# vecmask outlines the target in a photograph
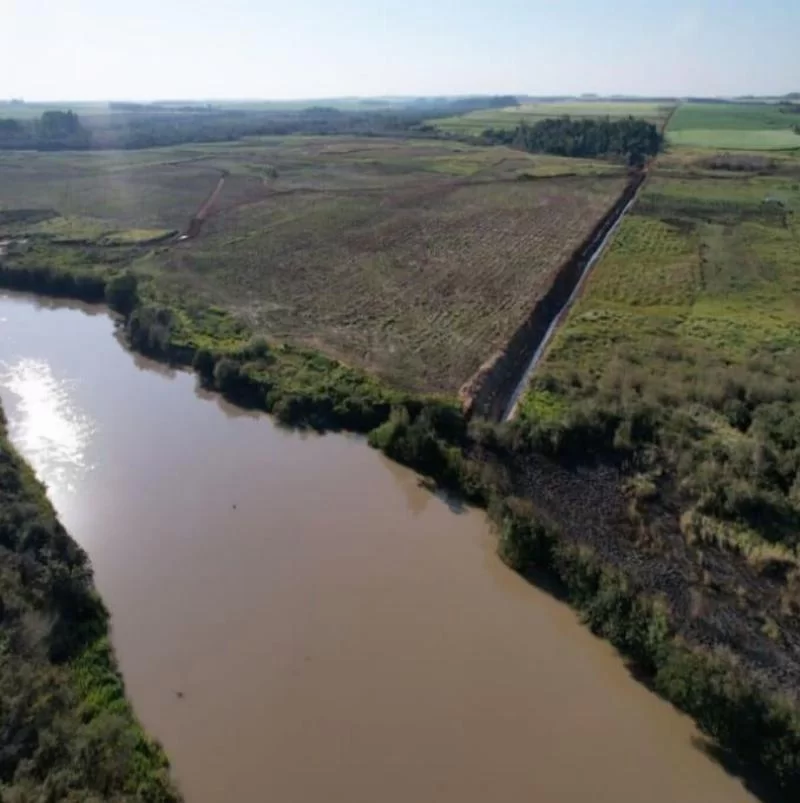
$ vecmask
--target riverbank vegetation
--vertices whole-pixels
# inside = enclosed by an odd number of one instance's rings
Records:
[[[0,723],[0,799],[12,803],[47,800],[80,803],[90,800],[134,800],[146,803],[165,803],[179,799],[169,779],[167,761],[160,747],[146,736],[131,712],[108,640],[108,616],[94,589],[88,559],[58,522],[41,486],[10,445],[0,411]]]
[[[732,542],[746,537],[761,543],[764,560],[769,554],[795,565],[800,506],[796,487],[800,441],[796,434],[800,395],[797,357],[800,335],[797,301],[800,284],[800,267],[796,258],[800,229],[794,210],[800,209],[800,190],[791,178],[758,177],[735,180],[662,178],[651,181],[632,214],[626,219],[607,256],[593,275],[585,295],[558,336],[522,408],[522,420],[542,421],[542,403],[553,421],[581,410],[588,419],[606,423],[598,429],[594,447],[611,452],[649,445],[675,474],[682,493],[696,500],[691,513],[720,521],[719,540]],[[609,427],[608,421],[626,422],[627,436]],[[693,518],[684,524],[693,531],[698,520]],[[646,257],[649,269],[640,270]]]
[[[613,549],[599,530],[596,537],[611,563],[665,598],[677,614],[675,630],[685,640],[734,656],[740,673],[785,702],[796,718],[800,680],[800,495],[800,361],[800,265],[798,261],[800,192],[795,176],[658,177],[651,179],[552,345],[522,403],[520,419],[509,428],[517,449],[621,466],[629,484],[620,501],[619,521],[629,520],[631,554]],[[800,751],[796,744],[789,756],[795,785]]]

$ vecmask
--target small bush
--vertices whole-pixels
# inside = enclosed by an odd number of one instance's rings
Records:
[[[111,278],[107,283],[105,289],[105,300],[109,307],[126,317],[132,312],[139,302],[137,277],[128,271]]]
[[[214,384],[219,391],[226,394],[235,393],[239,384],[241,374],[239,362],[223,356],[215,365],[213,370]]]
[[[146,355],[158,357],[169,356],[174,319],[173,313],[169,308],[152,305],[143,305],[135,308],[129,317],[126,326],[127,336],[132,348]]]
[[[199,348],[195,353],[192,362],[192,366],[201,379],[201,384],[206,387],[212,386],[214,382],[216,362],[214,356],[210,350],[203,348]]]

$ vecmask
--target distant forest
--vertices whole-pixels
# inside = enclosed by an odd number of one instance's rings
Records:
[[[347,110],[324,106],[314,106],[299,110],[223,109],[199,105],[168,106],[159,104],[110,103],[108,113],[93,114],[81,119],[73,111],[46,111],[37,119],[0,118],[0,149],[37,150],[139,149],[189,143],[233,141],[250,136],[305,134],[316,135],[414,136],[437,138],[458,138],[435,128],[429,121],[483,109],[505,108],[519,104],[517,99],[509,96],[450,99],[423,99],[381,108],[362,108]],[[622,156],[631,164],[640,164],[661,149],[662,138],[654,124],[632,117],[622,119],[562,117],[542,120],[533,125],[523,123],[514,129],[486,129],[478,142],[509,145],[529,151],[567,156],[589,157]]]
[[[81,119],[72,111],[45,111],[38,120],[0,118],[0,149],[40,150],[135,149],[199,142],[234,141],[249,136],[304,134],[346,134],[369,135],[415,134],[419,136],[438,136],[436,130],[424,121],[434,118],[457,115],[481,109],[504,108],[518,104],[517,98],[509,96],[450,99],[423,99],[381,108],[365,108],[346,110],[323,106],[315,106],[300,110],[281,110],[223,109],[210,106],[168,106],[157,104],[112,103],[107,114],[93,114]]]
[[[642,165],[647,157],[657,154],[663,145],[663,138],[655,125],[639,118],[628,117],[621,119],[560,117],[542,120],[532,125],[521,123],[515,130],[497,129],[487,129],[482,136],[485,143],[510,145],[535,153],[544,153],[572,157],[585,157],[622,156],[632,165]]]
[[[25,121],[9,118],[0,118],[0,148],[13,149],[60,150],[67,149],[87,149],[90,145],[91,135],[81,124],[77,114],[70,111],[46,111],[37,120]]]

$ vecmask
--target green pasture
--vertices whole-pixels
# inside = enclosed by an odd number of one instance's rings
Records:
[[[667,133],[669,143],[675,146],[730,150],[750,150],[754,151],[800,149],[800,136],[792,129],[800,124],[800,111],[789,111],[795,107],[778,104],[734,103],[690,103],[683,103],[671,118]]]

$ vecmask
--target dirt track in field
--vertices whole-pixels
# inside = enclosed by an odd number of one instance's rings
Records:
[[[227,174],[227,172],[223,172],[212,192],[198,209],[196,213],[191,219],[184,235],[185,238],[194,238],[199,234],[203,223],[208,216],[221,192],[223,188]]]

